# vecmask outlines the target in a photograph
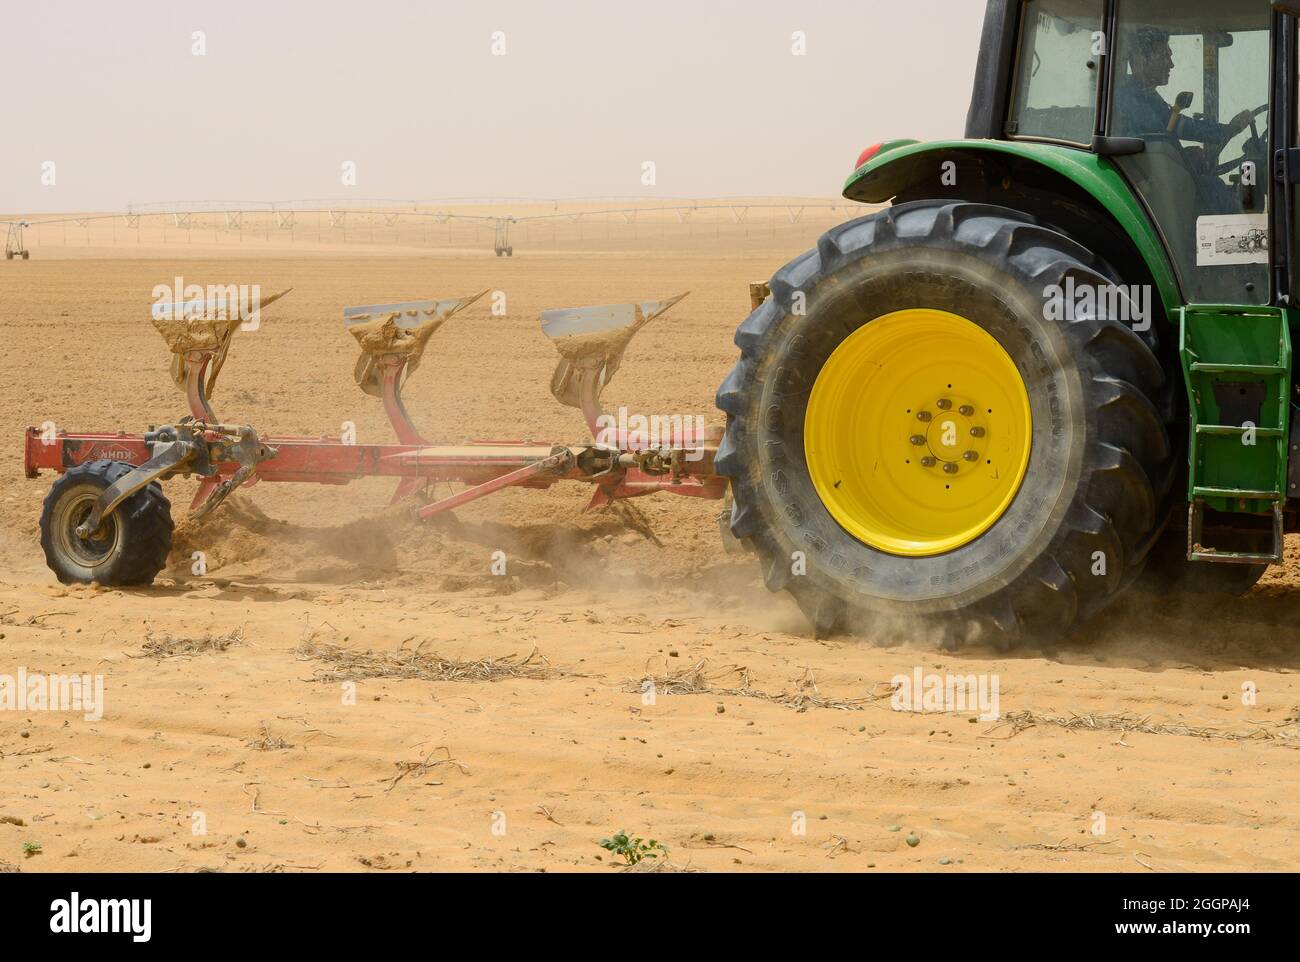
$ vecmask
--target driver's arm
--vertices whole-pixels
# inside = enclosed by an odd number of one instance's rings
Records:
[[[1180,116],[1176,129],[1178,139],[1203,143],[1227,142],[1247,128],[1253,116],[1252,110],[1244,110],[1226,124],[1184,116]]]

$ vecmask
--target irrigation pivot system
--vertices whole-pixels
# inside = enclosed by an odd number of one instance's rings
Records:
[[[719,232],[758,237],[820,229],[833,224],[840,212],[850,209],[845,203],[761,203],[744,200],[708,203],[680,201],[650,206],[612,206],[608,202],[512,200],[526,205],[527,213],[498,213],[505,199],[482,199],[499,207],[486,212],[431,206],[434,202],[377,200],[349,201],[323,199],[265,203],[189,201],[184,203],[134,206],[123,213],[94,213],[32,218],[7,224],[6,255],[27,258],[22,229],[28,227],[32,247],[109,246],[196,243],[383,244],[402,247],[476,249],[488,243],[497,257],[512,257],[517,242],[539,249],[642,238],[712,236]]]
[[[25,221],[6,222],[5,259],[12,260],[17,257],[23,260],[29,260],[30,254],[24,243],[23,230],[31,224]]]

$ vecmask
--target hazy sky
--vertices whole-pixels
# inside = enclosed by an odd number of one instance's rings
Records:
[[[449,0],[36,0],[3,0],[4,93],[0,95],[0,211],[117,210],[134,201],[362,198],[836,195],[861,148],[882,138],[960,135],[969,99],[984,0],[545,0],[496,2]],[[340,183],[345,161],[356,164],[356,186]],[[641,184],[644,161],[655,163],[656,186]],[[42,164],[54,161],[54,186],[42,185]],[[806,55],[792,54],[796,30],[806,36]],[[206,54],[193,55],[195,31],[205,33]],[[492,52],[496,31],[504,34],[505,56]]]

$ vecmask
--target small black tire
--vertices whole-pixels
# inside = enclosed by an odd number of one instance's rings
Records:
[[[28,260],[30,256],[28,251],[24,250],[21,255],[23,260]]]
[[[169,503],[157,481],[127,498],[103,523],[95,536],[80,539],[74,529],[86,519],[101,493],[135,466],[117,461],[96,460],[71,468],[55,482],[44,502],[40,523],[41,543],[48,566],[62,584],[97,584],[116,587],[149,585],[166,564],[172,545],[173,526]]]
[[[1107,263],[1066,236],[1015,210],[965,202],[922,201],[894,207],[834,228],[809,252],[782,268],[771,281],[771,296],[739,327],[735,339],[742,356],[717,393],[717,405],[728,417],[715,465],[733,486],[732,534],[757,552],[768,589],[791,592],[821,637],[853,624],[858,613],[873,635],[927,624],[948,648],[977,638],[1003,648],[1019,643],[1050,644],[1102,609],[1138,578],[1159,532],[1176,468],[1169,436],[1172,382],[1148,341],[1125,324],[1090,313],[1068,320],[1049,320],[1042,307],[1045,284],[1118,284]],[[804,447],[804,421],[812,389],[825,361],[852,332],[890,312],[912,307],[956,311],[994,335],[1033,384],[1033,451],[1022,489],[1003,517],[984,535],[946,554],[914,559],[881,552],[854,537],[832,517],[811,480]]]

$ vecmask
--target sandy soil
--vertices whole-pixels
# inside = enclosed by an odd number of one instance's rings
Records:
[[[643,411],[717,416],[711,396],[733,360],[732,331],[747,309],[747,282],[768,276],[784,257],[714,253],[314,256],[124,259],[107,250],[99,257],[0,264],[0,584],[0,671],[103,674],[106,706],[102,720],[55,712],[0,713],[0,860],[25,870],[611,870],[598,840],[621,829],[666,843],[673,867],[705,870],[1086,871],[1284,870],[1300,863],[1299,687],[1300,549],[1249,598],[1191,609],[1141,598],[1055,651],[940,653],[922,638],[882,648],[866,637],[813,641],[793,604],[765,592],[748,560],[722,553],[715,523],[718,505],[659,496],[639,502],[640,514],[586,513],[580,486],[502,493],[437,524],[418,524],[388,503],[391,482],[368,481],[341,488],[262,484],[246,490],[202,525],[183,520],[194,483],[169,482],[179,532],[170,570],[148,591],[60,587],[45,567],[37,539],[40,503],[54,477],[22,478],[22,429],[49,420],[70,430],[142,429],[185,413],[148,311],[152,286],[172,280],[295,288],[253,334],[238,334],[214,401],[219,414],[277,434],[334,432],[352,420],[363,440],[389,437],[380,405],[352,383],[356,346],[340,325],[345,304],[505,290],[510,314],[494,318],[485,299],[438,332],[405,395],[415,418],[433,438],[581,439],[580,415],[553,402],[546,387],[555,356],[536,324],[541,308],[693,294],[635,342],[605,398]],[[915,670],[998,676],[1003,719],[984,723],[969,712],[914,714],[890,710],[889,680]],[[206,552],[207,575],[189,573],[194,550]],[[652,703],[639,690],[648,675],[662,682]],[[492,552],[506,552],[507,575],[491,574]],[[696,694],[662,683],[694,676]],[[1258,687],[1257,705],[1241,704],[1246,683]]]

